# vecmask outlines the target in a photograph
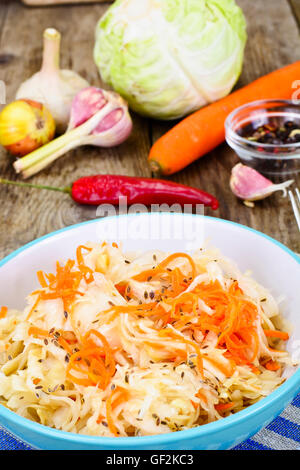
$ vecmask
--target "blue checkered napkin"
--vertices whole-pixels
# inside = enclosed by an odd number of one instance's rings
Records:
[[[287,408],[284,412],[266,427],[251,438],[234,448],[236,450],[292,450],[299,449],[300,445],[300,393]],[[31,448],[27,444],[16,438],[0,427],[0,450],[30,450]]]
[[[9,433],[0,426],[0,450],[29,450],[32,448],[19,439]]]
[[[284,412],[266,427],[251,438],[237,446],[234,450],[294,450],[299,449],[300,445],[300,393],[293,401],[284,411]]]

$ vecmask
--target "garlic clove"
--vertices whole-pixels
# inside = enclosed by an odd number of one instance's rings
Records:
[[[74,99],[72,104],[70,121],[68,131],[81,125],[101,110],[103,111],[98,123],[87,138],[87,143],[91,145],[106,147],[118,145],[128,138],[132,130],[132,122],[128,110],[127,102],[117,94],[113,92],[107,91],[94,87],[89,87],[80,91]]]
[[[274,184],[268,179],[252,168],[239,163],[233,167],[230,180],[230,187],[233,193],[239,198],[248,201],[254,201],[263,199],[269,196],[274,192],[279,190],[283,191],[284,197],[286,194],[286,188],[290,186],[295,180],[289,180],[280,184]]]
[[[19,88],[16,95],[16,99],[24,98],[34,100],[43,103],[50,111],[56,123],[58,133],[63,133],[67,128],[69,120],[72,100],[80,90],[89,86],[88,82],[75,72],[70,70],[61,70],[59,66],[60,44],[61,36],[59,32],[53,28],[49,28],[44,31],[43,38],[44,42],[42,67],[40,71],[36,73],[22,84]]]
[[[94,140],[93,145],[104,147],[109,147],[118,145],[127,139],[131,133],[133,125],[128,109],[128,106],[125,100],[119,95],[113,92],[106,92],[107,98],[113,108],[112,110],[107,113],[105,117],[101,120],[92,133]]]
[[[107,147],[116,146],[120,144],[126,140],[131,133],[133,125],[127,108],[117,108],[106,115],[94,131],[92,132],[91,137],[93,140],[92,144],[103,147]]]

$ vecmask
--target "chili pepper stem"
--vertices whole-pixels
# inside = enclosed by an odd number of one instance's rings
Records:
[[[8,180],[6,179],[0,178],[0,184],[6,184],[30,188],[42,189],[56,191],[66,193],[70,195],[71,195],[72,188],[70,187],[66,187],[62,188],[44,185],[34,184]]]

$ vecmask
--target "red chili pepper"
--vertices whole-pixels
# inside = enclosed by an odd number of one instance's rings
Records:
[[[210,194],[195,188],[180,184],[171,181],[148,178],[143,178],[113,175],[94,175],[80,178],[73,183],[71,187],[64,188],[60,188],[6,180],[0,178],[0,183],[11,184],[21,186],[65,192],[70,194],[73,200],[81,204],[92,205],[109,204],[118,205],[121,198],[127,197],[127,204],[130,205],[138,203],[148,206],[152,204],[166,204],[170,205],[177,203],[181,205],[190,204],[194,206],[197,204],[203,204],[210,207],[214,210],[219,207],[218,200]]]
[[[72,198],[77,202],[82,204],[99,205],[102,203],[108,203],[114,205],[119,204],[119,199],[126,196],[128,204],[134,204],[139,203],[148,206],[152,204],[161,204],[165,203],[170,205],[175,203],[184,204],[202,204],[209,206],[213,209],[218,209],[219,203],[215,197],[198,189],[170,181],[155,179],[123,176],[111,175],[98,175],[80,178],[72,184]]]

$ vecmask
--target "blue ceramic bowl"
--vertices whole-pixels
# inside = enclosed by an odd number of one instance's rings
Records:
[[[295,345],[299,345],[300,333],[299,315],[300,295],[299,283],[300,279],[300,258],[283,245],[269,237],[252,229],[230,222],[210,217],[176,214],[142,214],[129,216],[113,217],[88,222],[60,230],[30,243],[2,260],[0,266],[1,303],[10,307],[22,308],[25,295],[35,288],[35,272],[39,269],[52,270],[56,260],[74,256],[76,246],[90,240],[100,240],[105,232],[107,241],[111,237],[116,241],[122,241],[125,249],[145,250],[151,248],[157,248],[170,251],[190,249],[194,241],[201,247],[203,240],[209,238],[212,244],[220,249],[224,255],[234,259],[242,270],[250,269],[256,279],[277,294],[286,295],[285,315],[295,328],[288,345],[290,353],[295,352]],[[227,449],[236,445],[250,437],[273,420],[292,400],[300,390],[300,370],[292,369],[288,373],[286,382],[267,397],[237,414],[212,423],[184,431],[155,436],[119,438],[95,437],[69,433],[50,428],[28,420],[0,405],[0,424],[16,436],[38,449],[102,450],[170,450]],[[171,223],[169,236],[152,237],[154,230],[149,231],[149,227],[156,225],[164,228]],[[178,230],[182,225],[182,234],[176,237],[172,225]],[[188,232],[188,244],[185,236]],[[195,240],[190,236],[195,233]],[[136,231],[137,224],[141,230]]]

